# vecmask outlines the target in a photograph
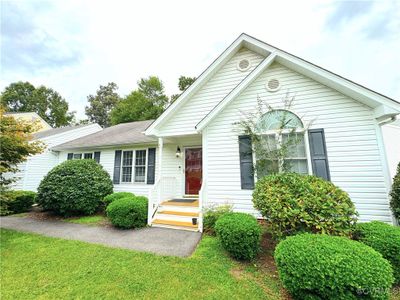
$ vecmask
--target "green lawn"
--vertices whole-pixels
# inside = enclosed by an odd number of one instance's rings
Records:
[[[94,216],[86,216],[77,218],[73,218],[65,219],[66,222],[81,224],[97,226],[97,225],[101,225],[107,222],[109,222],[108,221],[107,217],[100,215],[96,215]]]
[[[187,258],[166,257],[120,249],[116,249],[75,241],[65,240],[1,229],[1,299],[123,299],[282,299],[280,283],[277,278],[251,264],[242,264],[234,262],[225,255],[216,238],[205,236],[192,256]]]

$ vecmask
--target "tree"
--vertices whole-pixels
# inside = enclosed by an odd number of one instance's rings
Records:
[[[196,77],[192,77],[180,76],[178,81],[178,85],[179,89],[182,93],[178,94],[175,94],[171,96],[171,103],[175,101],[188,87],[192,85],[192,84],[196,79]]]
[[[111,116],[110,118],[111,111],[116,105],[120,101],[120,97],[116,91],[118,87],[115,83],[111,82],[104,86],[100,85],[100,88],[97,90],[96,95],[89,95],[87,98],[90,105],[85,107],[85,112],[89,119],[89,121],[98,123],[101,127],[106,127],[110,126],[111,122]]]
[[[69,107],[67,101],[57,92],[50,88],[43,86],[36,88],[28,82],[24,82],[23,81],[12,83],[6,87],[1,96],[1,100],[6,109],[11,112],[35,112],[53,127],[59,127],[71,124],[75,112],[68,112]]]
[[[147,78],[143,78],[138,81],[138,91],[142,93],[148,99],[152,102],[154,106],[158,107],[161,115],[168,103],[169,99],[165,94],[163,82],[156,76],[150,76]]]
[[[160,113],[159,107],[154,105],[148,98],[144,96],[142,92],[137,91],[133,91],[133,92],[120,101],[111,112],[111,124],[114,125],[121,123],[153,119],[158,117]]]
[[[6,173],[14,173],[18,171],[18,165],[26,160],[29,155],[37,154],[42,152],[44,148],[42,143],[38,141],[31,141],[32,137],[31,134],[37,125],[26,121],[18,120],[11,116],[4,114],[4,108],[0,105],[0,112],[1,116],[0,123],[0,180],[0,193],[4,191],[8,186],[17,179],[6,175]]]
[[[111,114],[111,121],[112,125],[123,123],[143,120],[154,119],[161,115],[168,103],[168,98],[165,94],[164,90],[164,86],[161,80],[155,76],[151,76],[147,78],[143,78],[138,81],[138,89],[132,92],[118,103],[112,111]]]

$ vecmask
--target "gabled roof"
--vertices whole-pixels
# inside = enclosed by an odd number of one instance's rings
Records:
[[[393,99],[372,90],[314,64],[255,38],[243,33],[210,65],[188,89],[146,130],[146,134],[151,135],[158,133],[156,128],[171,116],[175,110],[181,106],[196,92],[205,84],[214,73],[242,47],[245,47],[266,57],[254,70],[219,103],[197,124],[196,129],[200,131],[231,101],[245,89],[263,71],[274,61],[275,61],[293,70],[342,93],[374,109],[376,118],[381,119],[396,115],[400,113],[400,103]]]
[[[12,116],[15,118],[19,118],[23,120],[31,122],[40,121],[40,127],[36,129],[37,132],[46,130],[51,129],[52,129],[51,125],[46,122],[38,113],[34,112],[5,112],[4,115],[7,115]]]
[[[154,120],[147,120],[145,121],[140,121],[120,124],[106,128],[100,131],[62,144],[56,146],[50,149],[57,151],[63,150],[82,149],[97,148],[138,144],[156,143],[156,139],[145,135],[144,132],[147,128]]]
[[[64,133],[81,128],[94,125],[96,124],[83,124],[81,125],[70,126],[55,128],[38,132],[33,134],[34,139],[37,139],[44,138],[59,134]]]

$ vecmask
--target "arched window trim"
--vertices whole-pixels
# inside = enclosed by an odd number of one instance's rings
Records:
[[[267,112],[262,115],[259,121],[260,123],[264,117],[268,114],[277,113],[281,112],[288,113],[294,116],[295,117],[297,122],[301,124],[301,128],[300,126],[295,128],[295,130],[294,127],[287,128],[283,128],[269,129],[268,130],[262,129],[257,129],[258,133],[261,134],[267,134],[274,133],[278,131],[283,132],[281,133],[290,132],[306,132],[303,120],[294,112],[286,109],[275,109],[277,110],[272,110]]]

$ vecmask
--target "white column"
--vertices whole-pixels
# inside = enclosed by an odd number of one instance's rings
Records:
[[[162,166],[163,148],[163,144],[164,142],[162,137],[159,137],[158,140],[158,158],[158,172],[159,180],[162,176]]]

